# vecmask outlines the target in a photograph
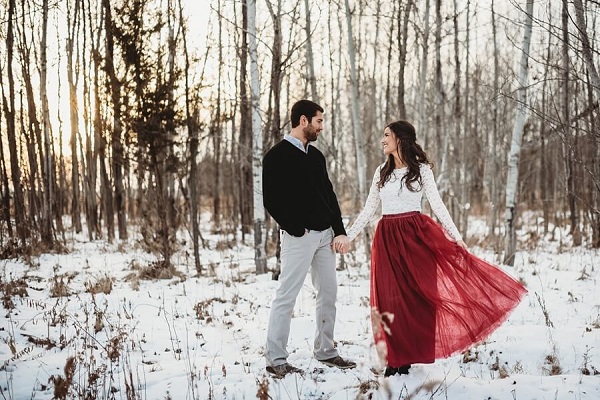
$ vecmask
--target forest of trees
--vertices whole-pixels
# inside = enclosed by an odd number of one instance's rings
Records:
[[[265,257],[275,253],[278,229],[262,208],[260,165],[263,153],[289,130],[288,108],[296,99],[310,98],[325,107],[325,129],[316,144],[329,160],[329,172],[345,216],[351,222],[363,204],[374,169],[384,160],[379,142],[385,123],[406,118],[416,126],[419,140],[432,159],[441,194],[463,235],[470,216],[486,219],[487,237],[466,239],[494,247],[509,264],[516,250],[515,231],[526,214],[535,221],[531,237],[553,235],[556,229],[567,227],[574,246],[600,247],[600,54],[600,2],[596,0],[420,0],[329,0],[320,2],[277,0],[0,0],[0,248],[3,258],[28,255],[35,251],[61,251],[70,232],[85,233],[90,240],[126,241],[131,237],[159,256],[159,268],[172,269],[171,256],[181,245],[193,250],[196,272],[202,273],[203,232],[210,231],[256,247],[256,272],[265,272]],[[183,243],[180,232],[188,233],[192,243]]]

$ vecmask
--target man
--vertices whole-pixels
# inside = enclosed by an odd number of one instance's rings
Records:
[[[340,208],[326,169],[326,163],[323,154],[309,143],[316,141],[323,128],[323,108],[310,100],[300,100],[293,105],[291,111],[291,132],[265,154],[263,161],[263,199],[265,208],[281,228],[281,267],[280,284],[272,304],[267,335],[266,353],[267,372],[276,377],[282,377],[289,373],[303,373],[287,362],[288,353],[286,349],[290,330],[292,312],[299,292],[310,267],[313,286],[317,289],[316,310],[316,331],[314,343],[314,357],[326,365],[345,369],[354,368],[356,364],[340,357],[334,346],[333,336],[336,313],[336,303],[337,287],[335,250],[344,251],[349,243],[342,221]]]

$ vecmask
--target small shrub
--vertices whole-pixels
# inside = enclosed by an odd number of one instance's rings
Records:
[[[592,328],[596,329],[600,329],[600,311],[599,311],[594,321],[592,321],[591,326],[592,324]],[[600,307],[596,306],[598,308],[600,308]]]
[[[50,297],[65,297],[69,296],[73,293],[75,293],[70,290],[69,286],[78,273],[76,272],[71,272],[63,274],[57,274],[57,271],[61,268],[57,264],[54,268],[54,275],[51,280],[50,285]]]
[[[15,305],[12,299],[14,296],[18,296],[22,298],[29,296],[27,291],[28,285],[24,278],[7,282],[3,282],[0,276],[0,293],[2,300],[3,305],[6,310],[11,310],[15,308]]]
[[[179,272],[178,272],[172,264],[166,261],[156,261],[150,263],[145,267],[138,267],[138,278],[143,280],[170,279],[177,276],[183,279],[185,277]]]
[[[581,275],[579,276],[577,280],[582,281],[584,281],[590,278],[589,272],[588,274],[585,266],[581,272]]]
[[[121,352],[123,348],[123,343],[127,337],[127,335],[125,332],[121,332],[113,337],[108,343],[106,347],[107,355],[110,360],[114,362],[118,361],[121,355]]]
[[[69,357],[66,362],[64,369],[65,377],[51,375],[48,381],[54,383],[54,399],[65,400],[69,398],[69,394],[73,381],[75,373],[76,361],[74,357]]]
[[[513,365],[512,372],[515,374],[523,374],[525,371],[523,366],[521,362],[519,361],[517,361],[514,366]]]
[[[68,278],[66,283],[65,280],[65,276],[57,276],[55,275],[52,279],[50,286],[50,297],[68,297],[71,293],[69,289],[68,284],[70,280]]]
[[[209,313],[208,309],[212,304],[214,302],[218,302],[223,304],[227,302],[223,299],[219,298],[212,298],[198,303],[194,306],[194,310],[196,314],[197,319],[202,320],[207,320],[207,322],[211,322],[212,318]]]
[[[558,358],[555,354],[551,354],[546,356],[544,365],[543,369],[547,374],[552,376],[556,375],[560,375],[562,373],[562,369],[559,362]]]
[[[472,352],[471,349],[468,349],[462,353],[462,363],[476,362],[479,361],[479,352],[476,350]]]
[[[86,292],[93,294],[103,293],[105,294],[109,294],[112,292],[113,284],[114,279],[106,275],[97,279],[95,283],[89,281],[85,283]]]
[[[262,381],[257,381],[258,386],[258,390],[256,396],[259,400],[268,400],[272,398],[269,394],[269,382],[267,378],[268,377],[263,377]]]
[[[30,250],[28,251],[21,246],[16,238],[12,238],[7,241],[0,246],[0,259],[4,260],[11,259],[17,259],[25,254],[29,254]]]
[[[585,375],[592,375],[597,376],[595,375],[600,375],[600,371],[597,370],[594,366],[590,365],[590,357],[589,353],[590,349],[586,344],[586,350],[583,356],[583,365],[581,369],[582,374]]]

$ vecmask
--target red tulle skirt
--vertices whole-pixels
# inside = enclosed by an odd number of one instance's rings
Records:
[[[464,350],[486,338],[505,320],[527,292],[523,285],[499,268],[473,255],[448,238],[442,227],[431,218],[418,212],[410,212],[405,214],[384,215],[378,224],[373,240],[371,266],[371,299],[373,331],[378,353],[388,366],[396,367],[416,363],[432,363],[435,359],[447,357]]]

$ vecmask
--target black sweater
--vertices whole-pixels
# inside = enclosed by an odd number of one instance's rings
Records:
[[[308,146],[308,153],[303,152],[288,141],[284,139],[272,147],[265,155],[263,159],[263,203],[266,209],[283,230],[294,236],[301,236],[305,234],[305,229],[321,231],[333,227],[334,236],[346,235],[337,198],[327,172],[324,155],[314,146]]]

